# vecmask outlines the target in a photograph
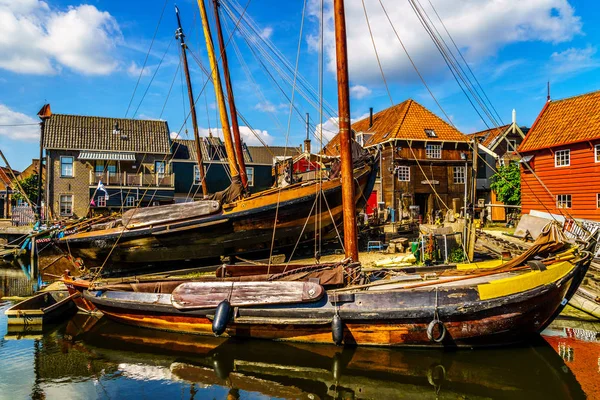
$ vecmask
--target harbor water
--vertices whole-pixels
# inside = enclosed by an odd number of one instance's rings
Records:
[[[600,399],[600,324],[573,320],[559,319],[548,328],[539,340],[515,347],[475,350],[453,351],[371,348],[346,348],[331,346],[193,336],[134,328],[80,313],[67,322],[40,330],[33,327],[8,327],[4,312],[13,302],[0,299],[0,399],[118,399],[122,398],[159,399],[417,399]],[[28,296],[39,282],[30,280],[23,269],[0,268],[0,296]]]

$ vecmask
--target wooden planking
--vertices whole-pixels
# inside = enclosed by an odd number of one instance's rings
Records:
[[[277,304],[288,304],[317,301],[323,296],[324,290],[322,286],[313,282],[289,282],[190,282],[179,285],[172,293],[172,303],[175,308],[182,309],[216,308],[223,300],[230,300],[231,306],[236,307]]]
[[[600,190],[600,163],[595,162],[593,143],[581,143],[568,146],[561,146],[551,151],[547,149],[541,150],[534,153],[533,167],[535,172],[553,195],[551,197],[532,173],[522,167],[521,179],[522,197],[522,213],[528,213],[533,209],[559,214],[566,214],[573,217],[594,220],[600,220],[600,210],[597,206],[596,197]],[[555,167],[554,151],[563,149],[570,149],[571,165],[566,167]],[[556,208],[556,198],[557,194],[572,194],[572,208],[567,210],[560,210]]]

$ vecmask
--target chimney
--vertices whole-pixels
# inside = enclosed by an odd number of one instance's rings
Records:
[[[374,108],[370,107],[369,116],[369,130],[373,125],[373,109]]]
[[[304,141],[304,152],[308,154],[312,153],[311,152],[311,141],[309,137],[310,128],[309,123],[309,113],[306,113],[306,138]]]

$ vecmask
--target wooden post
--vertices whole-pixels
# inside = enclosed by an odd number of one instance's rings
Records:
[[[239,180],[239,172],[236,160],[236,156],[231,135],[230,127],[219,72],[214,50],[214,45],[212,40],[210,28],[206,11],[204,0],[197,0],[200,11],[207,48],[212,73],[211,73],[215,90],[217,105],[219,110],[225,145],[232,181]]]
[[[219,0],[213,0],[215,18],[217,34],[223,67],[223,71],[228,99],[229,109],[231,117],[231,125],[235,148],[235,150],[240,177],[244,188],[247,188],[248,182],[244,157],[239,128],[237,113],[228,64],[226,50],[223,38],[218,8],[219,6]]]
[[[344,237],[346,257],[356,262],[359,258],[356,216],[356,211],[352,154],[352,137],[350,115],[349,84],[345,13],[344,0],[334,0],[334,10],[337,68],[340,147],[342,190],[344,233]]]
[[[184,35],[180,21],[179,10],[176,5],[175,8],[177,18],[178,28],[176,32],[176,38],[180,39],[181,47],[183,68],[185,73],[188,95],[190,106],[190,113],[192,121],[197,157],[197,161],[199,169],[202,192],[205,197],[208,193],[207,184],[206,182],[199,134],[195,106],[195,101],[192,88],[188,65],[185,40],[184,39]]]
[[[476,232],[474,226],[474,213],[476,198],[477,178],[478,162],[478,144],[477,140],[473,140],[473,156],[472,163],[473,161],[472,176],[472,185],[471,202],[473,209],[473,214],[470,223],[468,250],[468,257],[471,262],[474,257],[474,250],[476,238]]]

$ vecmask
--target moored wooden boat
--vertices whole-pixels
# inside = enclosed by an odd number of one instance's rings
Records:
[[[51,291],[43,292],[21,302],[16,304],[5,311],[9,325],[42,325],[59,322],[69,317],[76,311],[76,307],[73,301],[74,298],[79,296],[79,294],[70,295],[68,291],[57,290]]]
[[[589,252],[581,251],[570,260],[551,262],[540,269],[526,266],[505,270],[441,277],[435,282],[393,281],[387,287],[380,285],[362,285],[328,289],[324,296],[313,301],[267,305],[255,304],[236,307],[226,320],[225,336],[319,343],[343,342],[354,345],[466,347],[501,345],[522,341],[542,331],[567,303],[574,287],[579,285],[591,258]],[[171,294],[182,282],[160,285],[152,284],[136,284],[134,289],[92,287],[83,295],[108,317],[117,321],[142,327],[179,332],[212,335],[218,307],[176,307],[177,299]],[[220,297],[221,301],[228,299],[226,294]]]
[[[322,221],[320,234],[324,236],[340,223],[343,216],[340,179],[323,181],[322,194],[327,205],[320,214],[314,212],[313,208],[318,195],[316,189],[317,181],[295,184],[282,189],[272,189],[224,206],[217,212],[199,216],[190,216],[184,213],[180,218],[165,220],[163,215],[158,223],[135,223],[103,230],[79,233],[63,237],[58,244],[74,256],[82,259],[87,267],[96,267],[104,264],[106,270],[121,268],[128,271],[135,271],[141,267],[150,266],[171,269],[182,268],[178,262],[217,259],[221,256],[239,255],[271,249],[271,243],[275,249],[293,245],[299,240],[314,240],[315,219]],[[377,164],[374,159],[370,158],[354,171],[356,196],[355,201],[358,207],[362,207],[371,193],[375,181]],[[273,228],[277,214],[277,231],[273,242]]]

